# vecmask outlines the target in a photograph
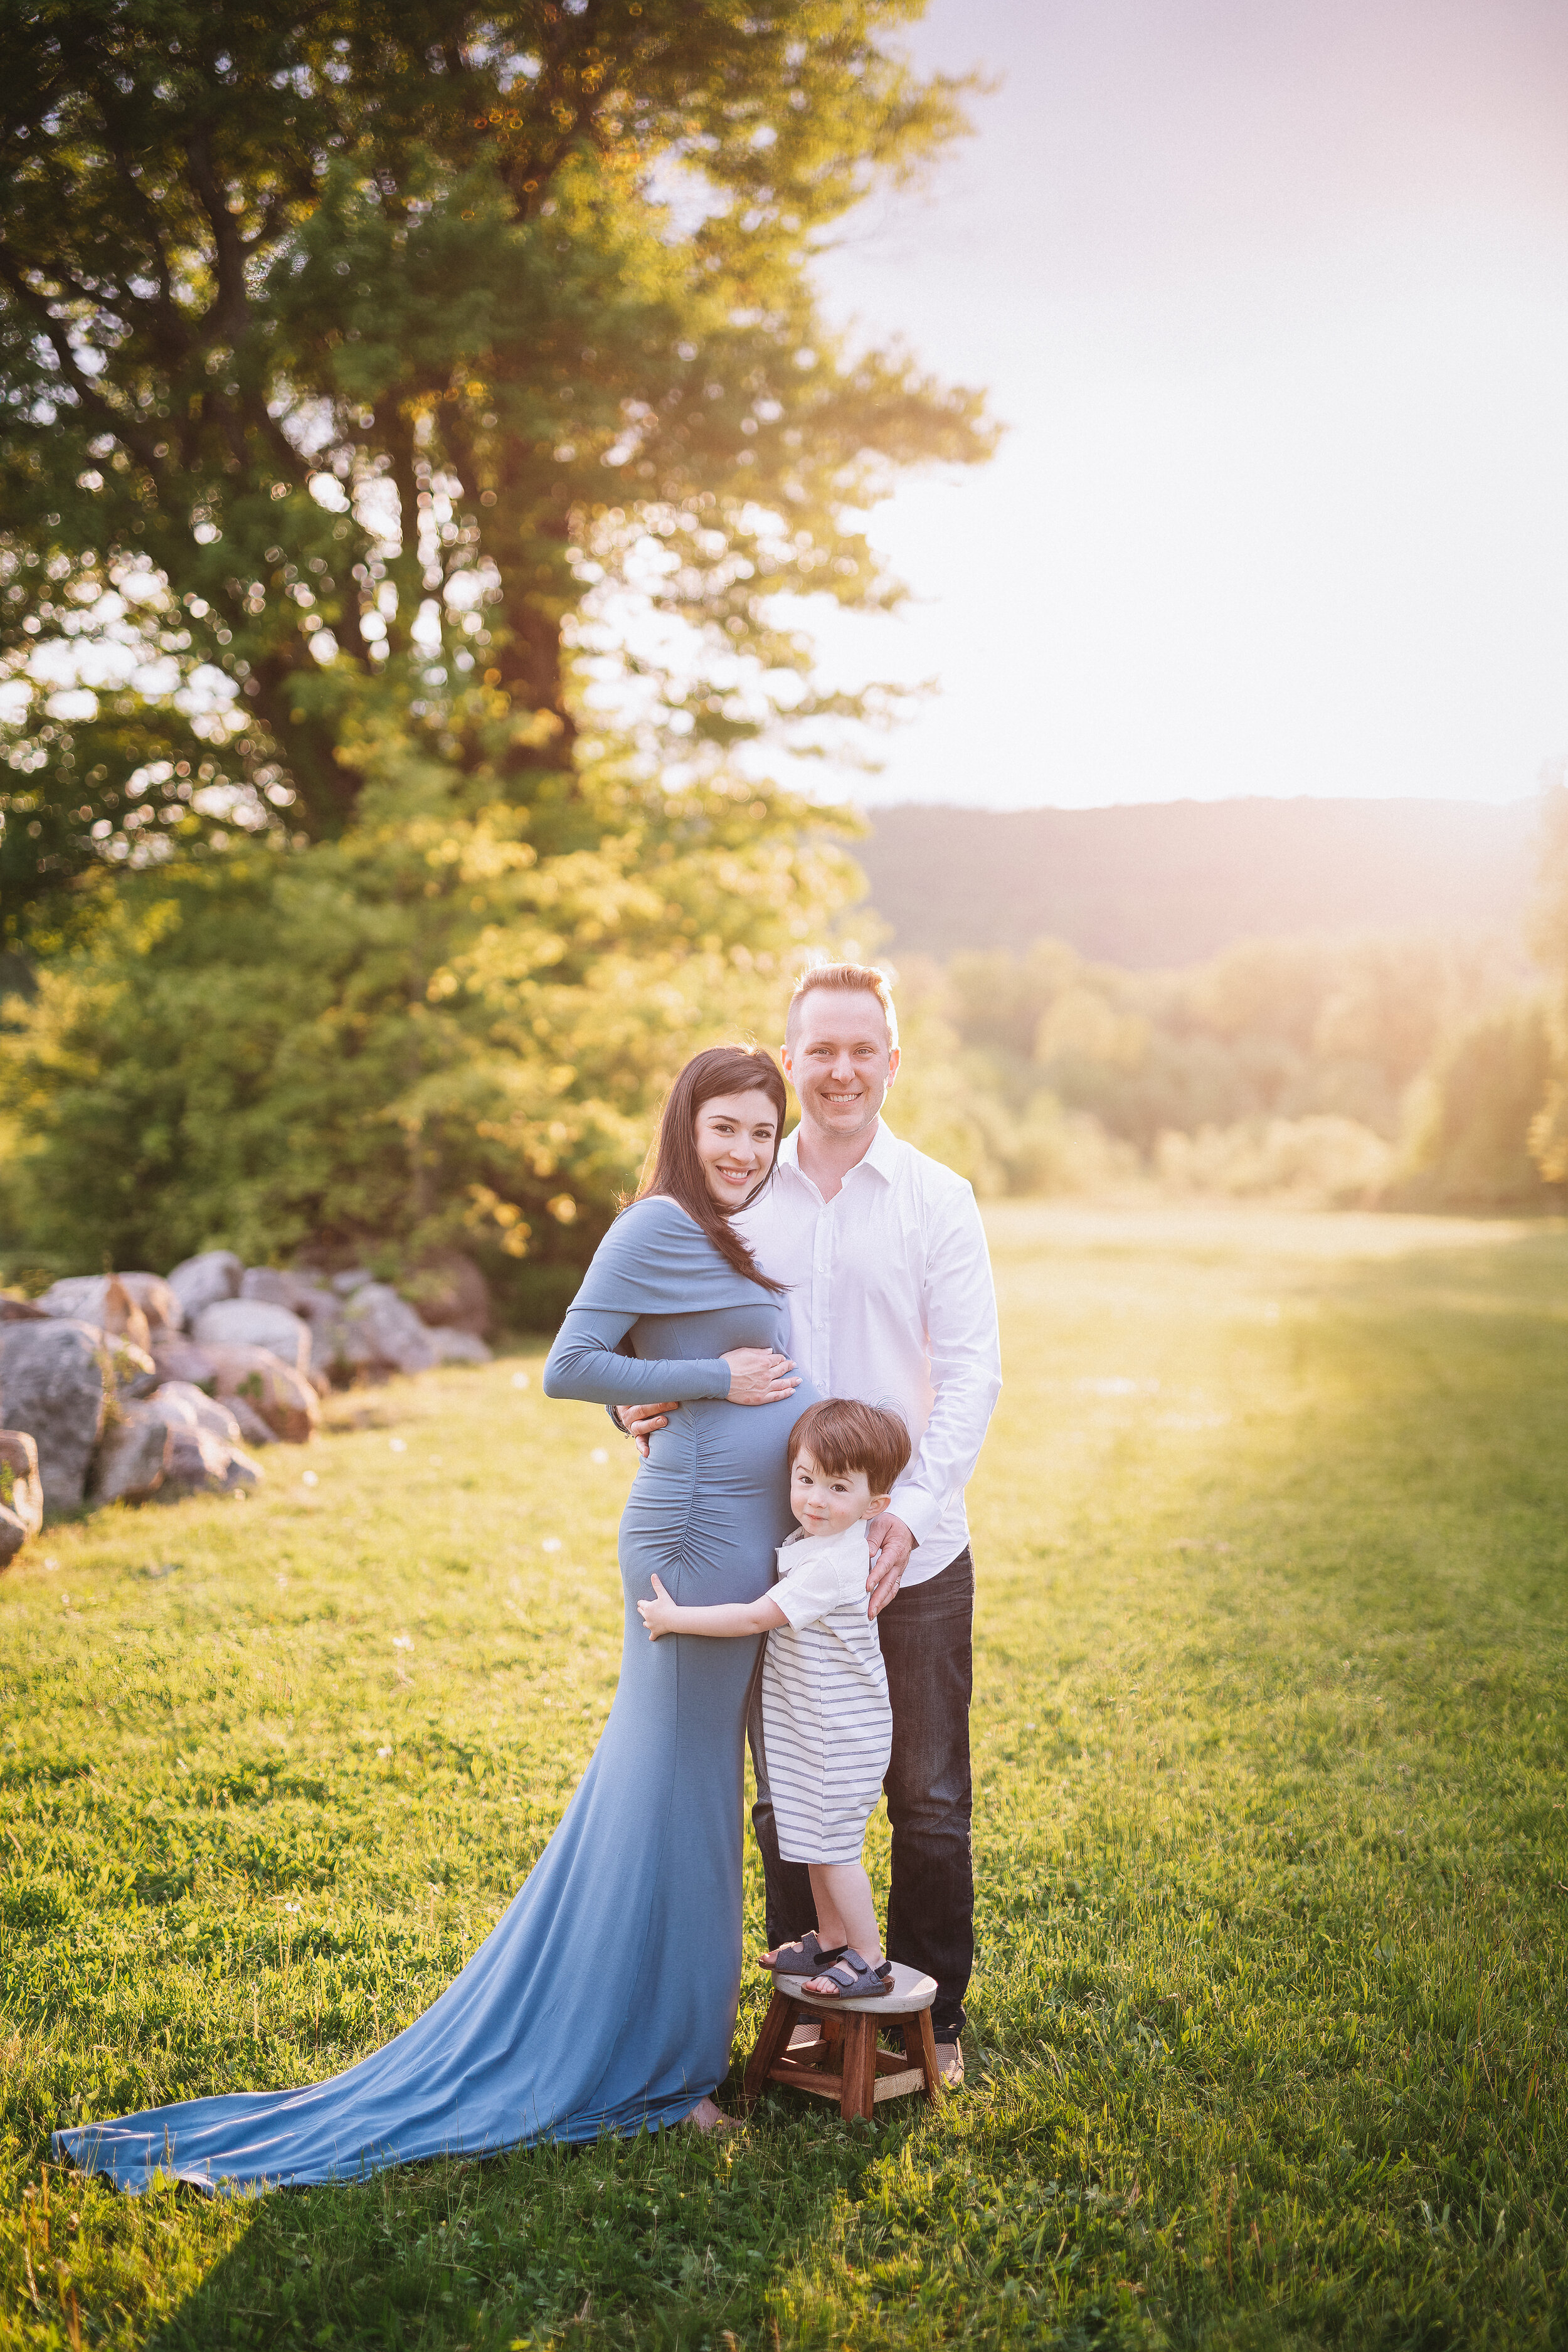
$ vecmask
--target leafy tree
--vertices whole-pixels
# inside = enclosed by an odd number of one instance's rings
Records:
[[[0,35],[0,669],[12,711],[0,871],[6,938],[58,936],[64,884],[96,862],[131,866],[269,829],[313,843],[343,834],[364,787],[344,742],[392,712],[415,747],[521,809],[540,855],[595,845],[607,811],[577,780],[605,667],[636,690],[644,779],[662,758],[710,784],[729,747],[787,706],[797,728],[848,707],[810,695],[807,646],[774,617],[781,590],[871,604],[889,598],[858,521],[894,464],[984,454],[978,398],[923,383],[900,356],[847,353],[816,314],[807,265],[822,232],[878,179],[911,173],[959,123],[954,88],[914,79],[885,40],[921,0],[20,0]]]
[[[1542,1101],[1550,1071],[1550,1047],[1544,1008],[1537,998],[1528,996],[1483,1013],[1442,1042],[1431,1066],[1412,1091],[1405,1158],[1406,1172],[1395,1193],[1401,1206],[1453,1208],[1542,1207],[1552,1198],[1530,1148],[1531,1122]]]
[[[844,853],[762,827],[721,795],[647,802],[586,847],[539,856],[523,810],[478,782],[458,793],[447,768],[394,735],[358,748],[359,816],[339,838],[291,855],[261,842],[100,881],[106,903],[89,941],[41,967],[36,1000],[0,1040],[0,1100],[21,1129],[0,1207],[29,1265],[166,1265],[219,1237],[253,1260],[373,1250],[395,1271],[453,1242],[478,1252],[525,1317],[551,1320],[642,1154],[658,1100],[688,1052],[723,1027],[776,1035],[795,961],[851,877]],[[589,770],[584,796],[608,800],[614,779]]]
[[[823,232],[876,181],[914,172],[960,122],[952,85],[914,80],[886,42],[920,0],[310,1],[37,0],[0,28],[0,696],[12,709],[0,809],[0,950],[27,950],[37,990],[0,1040],[5,1217],[34,1263],[154,1262],[222,1238],[258,1256],[379,1242],[407,1258],[462,1237],[519,1278],[518,1302],[547,1313],[637,1165],[659,1089],[686,1051],[727,1028],[774,1026],[792,961],[854,886],[815,812],[742,771],[733,749],[771,728],[809,733],[860,705],[811,693],[808,642],[778,623],[783,593],[886,604],[860,519],[899,463],[981,457],[990,444],[977,396],[927,384],[900,356],[850,352],[818,318],[807,266]]]

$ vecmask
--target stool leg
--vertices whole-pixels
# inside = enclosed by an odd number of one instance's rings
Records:
[[[933,2105],[939,2101],[943,2087],[937,2065],[934,2038],[929,2009],[919,2012],[918,2019],[909,2021],[902,2029],[906,2053],[911,2063],[920,2065],[923,2074],[925,2096]]]
[[[749,2110],[756,2102],[767,2082],[771,2069],[787,2045],[795,2022],[801,2013],[794,2000],[775,1988],[765,2021],[745,2073],[741,2101],[743,2109]]]
[[[865,2019],[864,2073],[864,2114],[868,2120],[875,2116],[875,2089],[877,2078],[877,2057],[879,2040],[879,2026],[875,2016],[868,2014]]]
[[[843,2043],[841,2115],[846,2121],[859,2116],[869,2117],[874,2110],[876,2027],[873,2017],[857,2013],[846,2019]]]

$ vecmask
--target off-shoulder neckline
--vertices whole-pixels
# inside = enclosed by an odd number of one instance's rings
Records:
[[[636,1209],[658,1205],[673,1210],[703,1238],[710,1239],[700,1223],[683,1205],[670,1194],[660,1193],[642,1196],[627,1204],[623,1215]]]

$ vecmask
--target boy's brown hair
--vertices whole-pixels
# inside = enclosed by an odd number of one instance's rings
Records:
[[[864,1470],[871,1495],[889,1494],[910,1459],[911,1448],[907,1427],[898,1412],[856,1401],[829,1399],[815,1403],[799,1417],[790,1433],[786,1456],[792,1470],[799,1451],[807,1446],[820,1468],[829,1476],[841,1476]]]

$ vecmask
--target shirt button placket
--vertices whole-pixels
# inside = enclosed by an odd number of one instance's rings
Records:
[[[831,1370],[828,1342],[833,1234],[833,1204],[826,1204],[818,1215],[814,1241],[812,1302],[812,1381],[822,1396],[831,1394]]]

